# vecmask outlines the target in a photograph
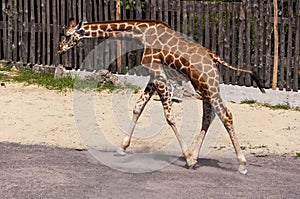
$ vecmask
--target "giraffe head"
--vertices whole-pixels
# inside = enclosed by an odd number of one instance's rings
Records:
[[[84,30],[82,30],[82,27],[84,23],[82,20],[77,26],[73,18],[72,17],[69,21],[69,25],[65,32],[63,40],[61,41],[57,50],[57,54],[62,54],[79,44],[80,39],[81,40],[84,33]]]

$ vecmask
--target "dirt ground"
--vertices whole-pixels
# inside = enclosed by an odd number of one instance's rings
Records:
[[[59,92],[32,85],[27,86],[15,83],[7,83],[0,88],[0,194],[4,198],[124,198],[181,198],[185,197],[198,198],[298,198],[300,183],[299,158],[295,158],[295,153],[300,152],[300,112],[285,110],[273,110],[263,107],[237,104],[232,102],[227,104],[234,116],[234,122],[238,138],[248,161],[248,176],[242,176],[237,171],[238,166],[230,140],[224,128],[218,120],[214,121],[206,138],[198,163],[198,167],[194,170],[184,169],[184,162],[180,153],[180,148],[171,130],[165,122],[160,103],[152,99],[140,119],[129,150],[129,157],[120,160],[127,163],[135,160],[133,154],[159,152],[149,157],[154,162],[163,162],[165,166],[154,171],[145,173],[121,172],[121,168],[112,167],[100,161],[84,149],[96,149],[101,151],[100,155],[108,157],[119,145],[128,128],[133,106],[140,94],[133,94],[129,92],[108,93],[72,92]],[[185,142],[190,143],[201,127],[201,102],[193,99],[184,99],[183,103],[174,105],[174,115]],[[148,155],[143,161],[149,159]]]
[[[120,92],[114,94],[106,92],[89,94],[69,92],[60,92],[32,85],[26,86],[16,83],[6,83],[6,87],[0,86],[0,142],[10,142],[14,143],[46,145],[82,149],[94,145],[101,145],[101,141],[86,138],[85,132],[80,130],[82,120],[89,122],[94,118],[101,131],[113,146],[118,146],[128,129],[133,107],[140,94],[136,94]],[[300,112],[287,110],[272,110],[268,108],[227,102],[227,105],[233,114],[236,133],[246,154],[252,153],[263,155],[268,153],[285,154],[294,154],[300,151]],[[151,99],[140,119],[131,144],[130,150],[141,150],[145,148],[154,149],[168,148],[167,143],[175,137],[172,131],[166,123],[162,112],[161,103]],[[183,103],[174,105],[174,114],[177,124],[187,143],[190,143],[201,128],[201,102],[194,99],[185,99]],[[232,151],[232,146],[227,133],[217,118],[212,125],[207,136],[203,154],[208,152],[205,149],[215,150]],[[82,110],[86,110],[91,109],[86,118]],[[178,144],[173,148],[179,148]]]

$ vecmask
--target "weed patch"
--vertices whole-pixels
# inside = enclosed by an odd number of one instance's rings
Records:
[[[136,86],[129,84],[123,88],[115,86],[111,83],[107,82],[103,83],[99,83],[95,81],[82,80],[77,77],[72,77],[70,74],[62,78],[54,78],[52,75],[40,73],[36,73],[29,69],[12,70],[12,67],[0,67],[0,81],[5,82],[11,82],[11,81],[15,82],[24,83],[27,85],[34,84],[45,87],[51,90],[57,90],[61,91],[77,89],[82,90],[95,90],[100,92],[106,90],[112,92],[116,90],[127,89],[131,90],[135,93],[139,92],[140,88]]]

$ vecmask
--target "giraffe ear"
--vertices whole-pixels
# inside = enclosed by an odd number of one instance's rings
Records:
[[[69,28],[74,28],[76,25],[74,18],[70,18],[69,21]]]

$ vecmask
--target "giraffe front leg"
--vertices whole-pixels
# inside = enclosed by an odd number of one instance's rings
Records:
[[[167,86],[163,81],[158,80],[154,80],[154,82],[155,86],[160,98],[161,102],[163,106],[165,118],[166,118],[167,122],[171,127],[176,136],[177,140],[178,140],[183,154],[186,160],[187,169],[188,168],[193,168],[194,166],[197,162],[197,160],[194,160],[190,151],[185,143],[182,138],[182,137],[177,128],[171,111],[172,102],[171,95]]]
[[[115,155],[119,155],[123,156],[126,154],[125,152],[128,147],[129,147],[132,137],[134,130],[138,120],[146,105],[148,101],[149,101],[155,90],[154,84],[150,80],[147,85],[145,89],[143,94],[140,97],[134,107],[133,112],[133,116],[129,129],[129,134],[124,137],[122,142],[121,145],[120,149],[117,150],[117,154]]]

